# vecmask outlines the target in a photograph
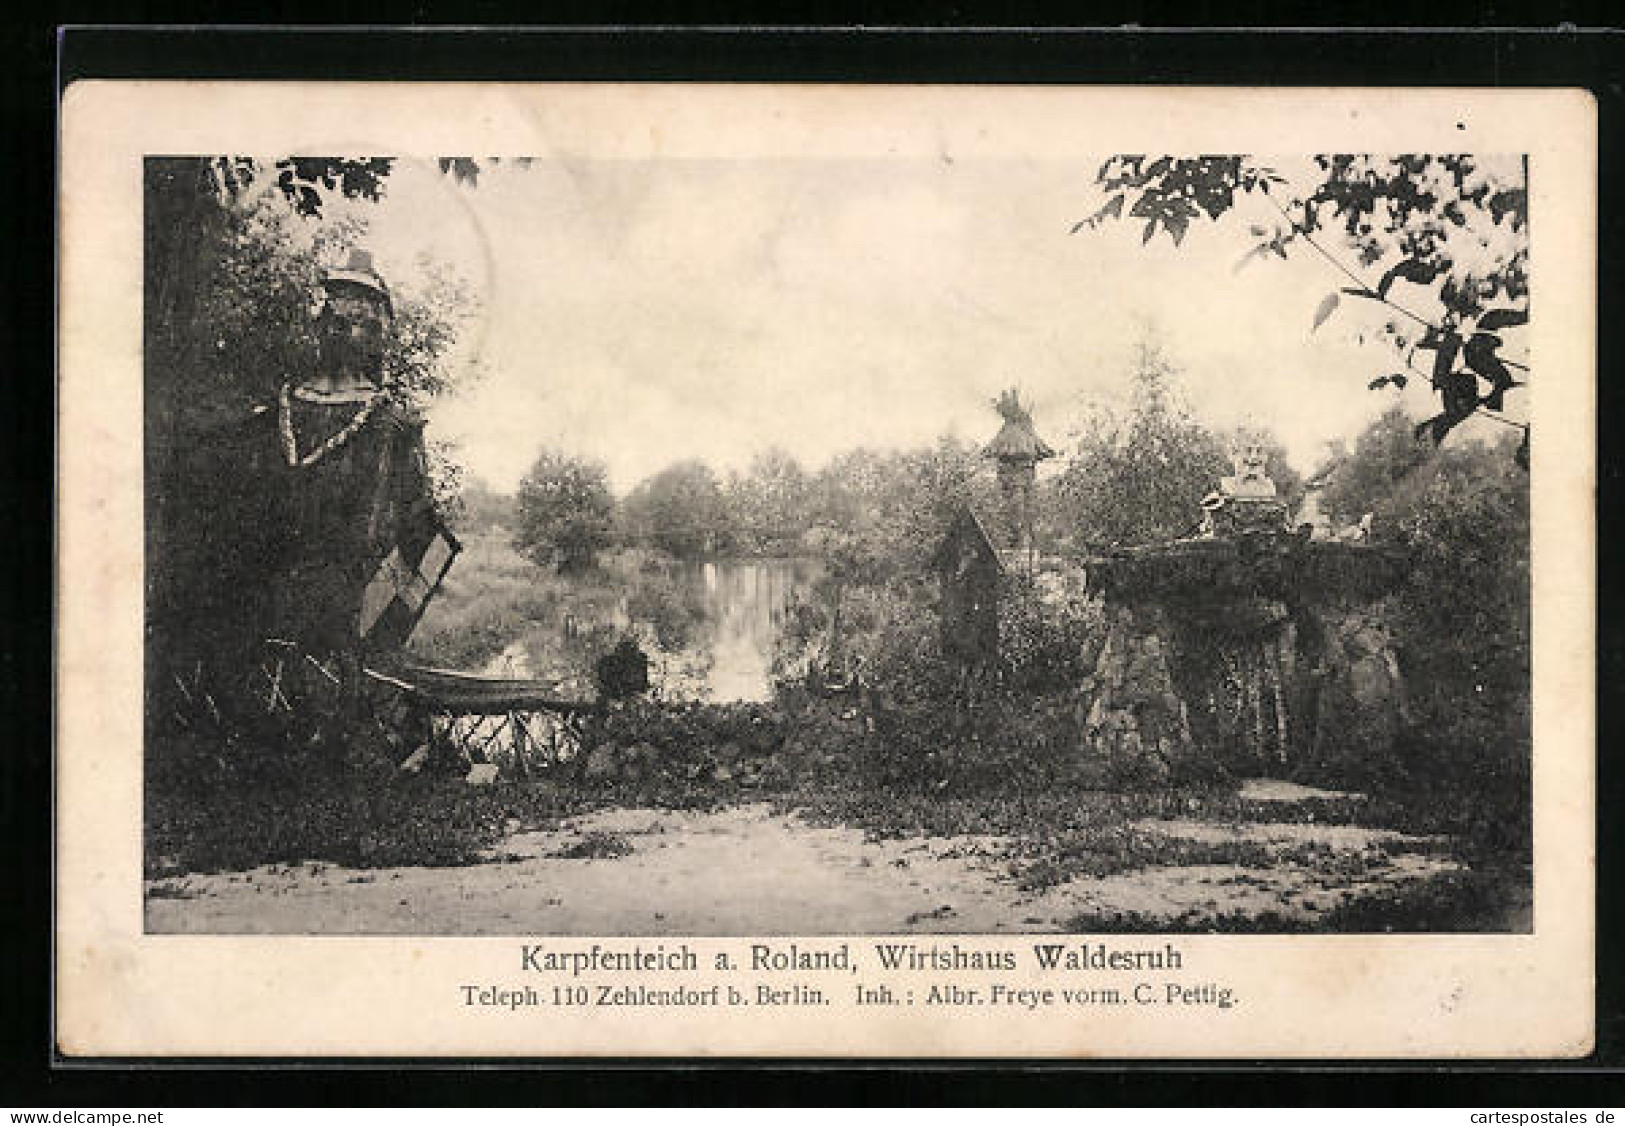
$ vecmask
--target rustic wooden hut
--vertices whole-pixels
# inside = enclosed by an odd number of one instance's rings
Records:
[[[956,517],[932,558],[932,568],[940,579],[941,597],[939,608],[943,652],[951,659],[966,666],[979,666],[995,661],[998,651],[998,590],[1006,570],[993,537],[975,511],[967,505]]]

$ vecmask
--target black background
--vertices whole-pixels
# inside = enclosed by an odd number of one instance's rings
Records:
[[[1397,13],[1491,27],[1534,16],[1548,31],[1411,29],[1403,32],[1129,30],[1068,31],[925,28],[919,14],[869,4],[862,14],[805,13],[798,29],[762,27],[762,13],[689,13],[709,27],[466,31],[129,27],[59,31],[62,22],[221,20],[232,5],[143,4],[66,6],[40,22],[0,27],[9,54],[0,81],[7,203],[0,266],[5,371],[0,376],[0,556],[8,567],[0,618],[0,820],[11,844],[0,889],[1,1106],[42,1109],[96,1106],[610,1104],[911,1104],[1061,1101],[1082,1105],[1344,1104],[1597,1107],[1625,1103],[1615,1068],[1625,1063],[1625,936],[1620,917],[1622,791],[1616,684],[1625,674],[1614,581],[1622,462],[1608,441],[1617,417],[1621,238],[1620,124],[1625,117],[1625,36],[1557,26],[1560,19],[1595,25],[1600,17],[1578,5],[1446,5]],[[462,1063],[260,1061],[256,1064],[118,1060],[90,1066],[55,1059],[50,1031],[50,872],[54,252],[55,115],[61,88],[79,77],[421,80],[669,80],[1587,87],[1597,96],[1601,139],[1599,257],[1599,885],[1597,1053],[1588,1061],[1434,1063],[1103,1063],[633,1062]],[[649,19],[602,4],[579,8],[465,4],[453,15],[421,4],[372,5],[280,4],[278,20],[492,23],[542,15],[557,22]],[[1061,13],[1013,3],[986,14],[948,3],[932,13],[933,21],[1039,27],[1086,18],[1104,28],[1151,17],[1128,4]],[[1373,22],[1370,7],[1317,5],[1310,14],[1258,3],[1180,12],[1191,23]]]

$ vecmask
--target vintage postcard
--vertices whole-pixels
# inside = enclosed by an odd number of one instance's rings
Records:
[[[1592,1047],[1595,107],[1579,91],[81,82],[65,91],[62,119],[56,1042],[63,1056],[1581,1057]]]

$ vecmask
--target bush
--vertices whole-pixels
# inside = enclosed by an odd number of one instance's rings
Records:
[[[1075,693],[1093,673],[1105,636],[1105,619],[1102,604],[1074,583],[1046,592],[1031,578],[1010,577],[999,606],[999,642],[1008,688],[1013,693]]]
[[[751,755],[775,754],[785,741],[786,721],[784,710],[768,703],[698,703],[662,704],[634,698],[614,705],[604,715],[601,728],[601,740],[627,746],[646,744],[657,749],[674,762],[706,753],[709,749],[730,744]]]
[[[1399,594],[1395,623],[1401,668],[1409,689],[1410,731],[1402,777],[1405,787],[1457,813],[1456,825],[1480,850],[1528,855],[1531,827],[1530,602],[1528,476],[1514,461],[1512,441],[1493,446],[1475,443],[1443,451],[1408,477],[1377,513],[1409,550],[1413,566]]]
[[[848,698],[866,719],[852,767],[869,783],[902,791],[946,793],[1031,791],[1057,785],[1085,786],[1145,781],[1140,765],[1105,761],[1082,740],[1086,702],[1080,691],[1100,645],[1101,617],[1098,604],[1074,592],[1040,592],[1029,582],[1012,582],[1001,598],[1001,665],[983,670],[970,670],[943,656],[938,617],[924,585],[849,588],[842,597],[843,644],[858,658],[860,694]],[[827,627],[820,602],[803,605],[787,636],[803,646]]]
[[[346,748],[214,742],[194,737],[154,745],[148,755],[145,838],[148,876],[173,872],[241,869],[272,863],[323,861],[355,867],[446,866],[473,863],[516,819],[542,825],[577,811],[587,803],[569,793],[534,787],[470,787],[460,780],[399,775],[388,749],[359,739]]]

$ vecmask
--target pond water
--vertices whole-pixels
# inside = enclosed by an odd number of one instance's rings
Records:
[[[805,560],[711,561],[685,567],[683,577],[705,608],[697,646],[708,659],[700,697],[715,701],[760,701],[771,695],[771,666],[775,644],[783,627],[785,614],[794,598],[808,589],[815,577],[815,565]]]
[[[685,601],[699,611],[686,645],[675,651],[664,651],[657,645],[653,628],[630,617],[625,599],[600,623],[575,623],[576,628],[602,626],[616,634],[635,633],[649,657],[651,686],[665,699],[722,702],[767,700],[772,694],[772,657],[789,608],[796,597],[809,591],[819,572],[816,562],[799,559],[727,560],[685,563],[670,572]],[[536,623],[528,634],[511,642],[479,671],[487,675],[554,680],[563,695],[581,695],[591,691],[591,683],[578,672],[574,677],[561,676],[557,654],[560,629],[553,623]]]

